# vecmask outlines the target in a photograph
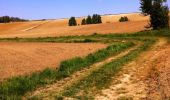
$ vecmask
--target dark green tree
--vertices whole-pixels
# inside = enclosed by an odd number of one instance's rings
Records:
[[[69,24],[68,22],[69,26],[77,26],[77,23],[75,17],[71,17],[69,20]]]
[[[144,15],[150,15],[150,27],[152,27],[154,29],[166,28],[169,27],[169,14],[168,16],[169,12],[169,9],[167,5],[166,4],[166,0],[141,0],[141,7],[140,7],[142,12],[143,12]],[[148,3],[149,1],[149,5]]]
[[[141,1],[140,5],[141,3],[140,9],[144,15],[147,15],[151,13],[152,1],[154,0],[141,0]]]
[[[86,25],[86,20],[85,17],[82,21],[81,25]]]
[[[92,22],[93,24],[97,24],[98,22],[98,17],[97,19],[98,15],[96,14],[95,13],[92,17]]]
[[[92,24],[92,19],[90,15],[89,15],[86,20],[86,24]]]
[[[95,13],[92,17],[92,22],[93,24],[97,24],[102,23],[102,20],[100,15],[96,14]]]
[[[100,15],[97,15],[97,22],[98,24],[102,23],[102,19]]]

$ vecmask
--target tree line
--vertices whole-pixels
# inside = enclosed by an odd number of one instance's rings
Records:
[[[92,15],[94,16],[90,16],[90,15],[86,18],[83,19],[81,23],[81,25],[94,24],[98,24],[102,23],[102,19],[100,15],[96,14]],[[69,20],[69,21],[68,25],[71,26],[77,26],[77,22],[75,17],[71,17]]]
[[[83,19],[81,24],[83,25],[90,24],[98,24],[102,23],[102,19],[100,15],[96,14],[92,15],[94,16],[90,16],[90,15],[86,18]]]
[[[152,29],[168,28],[169,26],[169,9],[167,3],[166,5],[167,0],[140,0],[140,5],[141,3],[140,10],[141,10],[143,15],[148,16],[149,14],[150,18],[150,27],[154,28]],[[100,15],[95,14],[92,16],[88,16],[88,17],[83,19],[81,23],[82,25],[91,24],[97,24],[102,23],[102,20]],[[71,17],[69,20],[69,26],[76,26],[77,24],[75,17]],[[129,21],[129,19],[125,16],[126,17],[121,17],[119,21],[122,22]]]
[[[0,18],[0,23],[5,23],[14,22],[18,22],[29,21],[27,20],[16,17],[3,16],[1,17]]]

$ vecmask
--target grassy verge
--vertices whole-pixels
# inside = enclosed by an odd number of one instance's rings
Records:
[[[67,43],[65,42],[72,43],[79,43],[96,42],[100,42],[104,40],[102,39],[106,38],[108,41],[108,38],[113,39],[124,39],[122,38],[127,39],[131,39],[135,37],[142,37],[140,38],[145,37],[169,37],[170,39],[170,29],[160,29],[162,30],[147,31],[139,32],[132,34],[105,34],[103,35],[95,33],[93,35],[85,36],[81,35],[83,36],[69,36],[53,37],[47,37],[31,38],[17,38],[19,37],[13,38],[0,38],[0,42],[59,42],[59,43],[63,42]]]
[[[68,76],[76,71],[81,69],[87,66],[89,66],[97,62],[99,62],[109,57],[110,56],[112,56],[119,53],[123,50],[133,46],[135,45],[131,42],[127,42],[129,43],[117,43],[106,48],[107,49],[100,50],[97,52],[93,54],[90,54],[83,59],[84,58],[75,58],[68,61],[66,61],[62,62],[60,67],[59,71],[62,72],[63,76]]]
[[[87,99],[88,97],[92,98],[92,96],[94,96],[97,91],[98,93],[98,91],[108,87],[110,84],[112,80],[112,78],[122,67],[124,65],[138,57],[139,54],[143,51],[147,50],[155,41],[153,40],[146,40],[144,44],[135,50],[132,51],[126,55],[113,61],[112,62],[105,65],[100,68],[100,69],[93,72],[87,77],[81,80],[77,83],[73,84],[72,86],[67,88],[61,95],[63,96],[76,98],[81,99]],[[58,96],[57,97],[58,99]]]
[[[58,80],[68,77],[75,72],[80,70],[91,65],[95,63],[103,60],[110,56],[113,56],[130,47],[134,46],[135,45],[131,42],[127,42],[129,43],[117,43],[110,46],[105,49],[100,50],[93,54],[90,54],[84,58],[76,58],[72,59],[62,62],[60,67],[58,70],[48,69],[45,70],[39,73],[33,73],[33,74],[28,76],[24,76],[16,77],[0,83],[0,99],[5,100],[19,100],[23,97],[22,96],[26,94],[27,92],[32,91],[41,86],[43,86],[47,84],[50,84]]]

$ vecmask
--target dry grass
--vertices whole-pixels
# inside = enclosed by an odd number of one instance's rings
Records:
[[[12,76],[22,75],[30,73],[37,71],[40,71],[48,67],[53,68],[55,68],[60,65],[59,64],[61,61],[72,58],[78,56],[84,56],[97,50],[106,47],[106,45],[102,44],[93,43],[93,44],[88,43],[84,44],[76,43],[78,44],[72,43],[0,43],[0,65],[0,80],[7,78],[9,78]]]

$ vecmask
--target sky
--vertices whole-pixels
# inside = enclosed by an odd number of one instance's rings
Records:
[[[102,14],[100,15],[109,14],[129,13],[134,12],[139,12],[139,8],[140,4],[139,5],[139,0],[1,0],[0,12],[0,16],[4,16],[5,15],[23,18],[26,19],[51,19],[68,18],[72,16],[73,16],[77,17],[90,15],[95,14]],[[170,7],[170,0],[168,0],[168,4]]]

